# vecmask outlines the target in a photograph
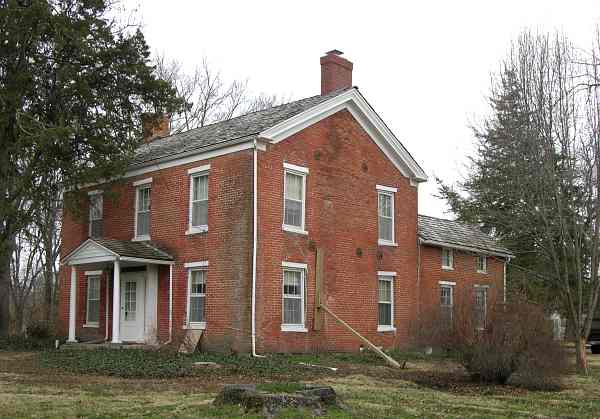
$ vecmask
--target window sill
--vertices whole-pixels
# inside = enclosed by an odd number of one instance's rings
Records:
[[[308,235],[308,232],[297,227],[291,226],[290,226],[283,224],[282,227],[283,230],[287,232],[295,233],[297,234]]]
[[[398,245],[397,243],[385,240],[379,239],[378,241],[378,245],[381,246],[387,246],[394,247],[398,247]]]
[[[150,241],[150,236],[148,235],[144,235],[146,236],[139,236],[133,237],[131,241]]]
[[[187,228],[189,229],[185,232],[185,235],[191,235],[200,234],[208,232],[208,227],[206,224],[205,226],[191,227]]]
[[[282,323],[281,327],[281,331],[286,332],[300,332],[304,333],[308,332],[307,328],[305,326],[301,325],[283,325]]]
[[[487,271],[483,271],[477,270],[477,273],[480,274],[487,275],[488,272]]]
[[[377,332],[396,332],[396,328],[392,326],[378,326],[377,328]]]
[[[99,328],[99,323],[87,323],[82,326],[84,328]]]
[[[454,268],[453,267],[443,266],[442,265],[442,270],[447,271],[454,271]]]
[[[189,330],[205,330],[206,328],[206,322],[201,322],[199,323],[191,323],[186,325],[185,324],[183,328]]]

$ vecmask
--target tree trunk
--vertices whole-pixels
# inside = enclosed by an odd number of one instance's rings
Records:
[[[579,372],[588,375],[588,369],[587,354],[586,345],[587,339],[580,336],[575,337],[576,361],[576,365]]]
[[[6,243],[0,243],[0,336],[7,336],[9,332],[9,319],[10,315],[9,306],[10,278],[10,263],[11,259],[10,246]]]

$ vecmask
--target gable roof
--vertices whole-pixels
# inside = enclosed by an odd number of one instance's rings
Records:
[[[405,176],[417,182],[426,181],[428,176],[355,87],[333,91],[326,95],[320,95],[307,98],[240,116],[227,120],[166,137],[141,145],[136,151],[131,166],[130,177],[151,170],[143,170],[148,166],[156,165],[160,168],[161,164],[175,165],[172,161],[179,159],[187,159],[200,154],[228,146],[247,144],[259,138],[276,143],[344,108],[350,112],[385,154]]]
[[[290,118],[349,89],[342,89],[326,95],[318,95],[243,115],[158,139],[147,144],[144,144],[137,148],[132,164],[137,165],[148,163],[167,157],[184,154],[195,151],[199,151],[209,146],[230,144],[240,140],[247,141],[252,140],[258,136],[262,131]]]
[[[134,261],[143,260],[152,261],[155,263],[171,263],[174,259],[172,256],[155,246],[147,242],[141,242],[103,238],[89,238],[69,254],[66,257],[64,262],[72,265],[115,260]]]
[[[498,244],[496,239],[482,231],[476,226],[463,223],[456,221],[422,215],[418,215],[418,233],[422,243],[437,246],[455,248],[470,251],[492,254],[504,257],[513,257],[512,251]]]

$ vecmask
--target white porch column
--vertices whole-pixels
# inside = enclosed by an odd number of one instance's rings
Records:
[[[69,334],[67,342],[72,343],[76,343],[75,333],[76,329],[76,308],[77,286],[77,271],[75,266],[71,266],[71,277],[70,290],[69,313]]]
[[[113,303],[112,326],[112,343],[121,343],[120,336],[120,293],[120,264],[119,260],[114,260],[113,279]]]

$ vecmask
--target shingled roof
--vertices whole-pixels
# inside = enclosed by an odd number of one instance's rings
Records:
[[[140,146],[136,151],[132,162],[132,166],[148,164],[167,157],[180,157],[184,155],[197,152],[203,148],[228,143],[234,144],[238,142],[252,140],[261,132],[282,122],[325,101],[353,88],[337,90],[326,95],[318,95],[243,115],[166,137]]]
[[[90,240],[102,246],[121,257],[130,257],[146,259],[172,261],[173,257],[167,253],[152,245],[146,242],[140,242],[124,240],[120,240],[105,238],[92,238]]]
[[[456,246],[457,247],[492,253],[508,257],[513,256],[512,252],[508,249],[499,245],[493,237],[480,230],[477,226],[467,224],[456,221],[422,215],[418,215],[418,232],[419,236],[424,243],[435,245],[448,245],[448,247]]]

